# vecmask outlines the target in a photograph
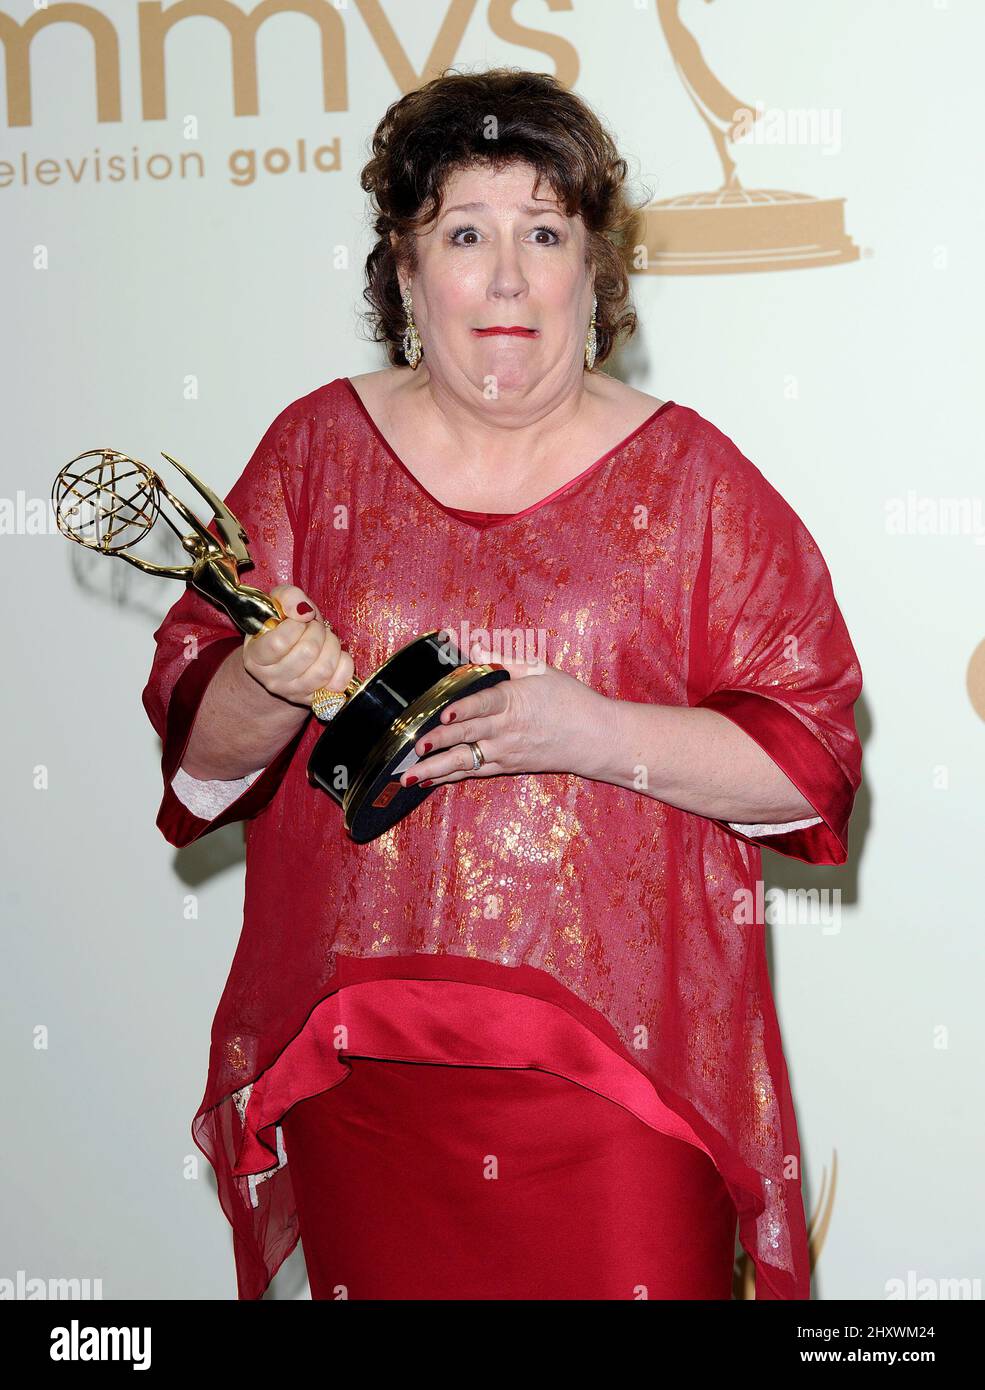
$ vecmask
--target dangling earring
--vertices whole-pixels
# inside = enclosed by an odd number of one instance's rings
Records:
[[[585,347],[585,359],[586,367],[589,371],[593,369],[595,363],[597,351],[596,314],[598,302],[597,297],[593,295],[592,317]]]
[[[407,324],[403,338],[403,352],[408,364],[412,369],[416,370],[423,354],[422,341],[413,318],[413,308],[409,284],[403,291],[402,300],[407,319]]]

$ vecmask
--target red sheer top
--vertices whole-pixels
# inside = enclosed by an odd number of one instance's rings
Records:
[[[321,727],[312,717],[266,768],[236,784],[195,783],[179,768],[197,709],[214,671],[242,639],[225,616],[188,589],[163,619],[143,704],[163,741],[164,796],[157,822],[170,844],[185,845],[229,821],[245,821],[247,865],[243,931],[216,1014],[206,1091],[192,1124],[193,1139],[215,1168],[221,1203],[233,1227],[240,1298],[259,1298],[299,1235],[278,1121],[289,1105],[342,1079],[347,1055],[545,1067],[613,1098],[656,1127],[699,1146],[714,1159],[738,1208],[740,1240],[755,1266],[757,1298],[808,1298],[810,1275],[796,1124],[765,959],[764,923],[753,920],[763,843],[806,862],[842,864],[862,756],[852,714],[862,675],[821,554],[798,517],[726,436],[690,408],[669,402],[571,482],[517,514],[474,513],[440,504],[392,452],[346,377],[293,402],[274,420],[227,499],[247,530],[259,588],[295,581],[313,597],[365,673],[420,632],[447,625],[547,634],[546,659],[612,698],[715,708],[748,732],[803,792],[817,816],[785,826],[736,826],[681,811],[640,793],[564,773],[468,780],[440,787],[410,816],[368,846],[349,841],[336,803],[306,781],[305,764]]]

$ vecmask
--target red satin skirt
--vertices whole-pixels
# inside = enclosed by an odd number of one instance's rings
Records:
[[[735,1207],[713,1161],[693,1144],[657,1131],[617,1103],[560,1076],[534,1068],[467,1066],[347,1056],[351,1071],[342,1082],[291,1107],[282,1118],[282,1135],[297,1205],[301,1242],[313,1299],[473,1300],[590,1299],[731,1299],[736,1223]]]

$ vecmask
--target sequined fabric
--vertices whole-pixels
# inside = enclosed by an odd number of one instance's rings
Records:
[[[220,1199],[234,1230],[240,1298],[258,1298],[298,1236],[288,1166],[271,1150],[263,1184],[233,1173],[249,1088],[338,985],[343,964],[417,956],[467,979],[468,963],[539,972],[599,1019],[710,1151],[737,1205],[741,1243],[755,1262],[758,1298],[808,1298],[810,1277],[796,1122],[766,964],[764,927],[736,909],[739,899],[755,901],[763,843],[810,863],[842,863],[862,757],[851,710],[862,686],[860,669],[822,557],[803,523],[731,440],[694,410],[673,402],[543,504],[475,526],[428,495],[387,448],[344,377],[292,403],[272,423],[227,499],[248,532],[257,587],[296,581],[317,602],[365,673],[421,632],[445,626],[513,630],[544,642],[543,658],[614,699],[715,708],[745,729],[799,786],[820,819],[752,835],[626,789],[564,773],[473,779],[438,788],[414,813],[367,846],[348,840],[336,803],[306,781],[305,763],[321,728],[313,718],[224,811],[205,821],[171,787],[207,681],[241,639],[227,618],[189,589],[155,633],[157,650],[143,699],[163,743],[164,796],[157,825],[178,846],[233,820],[246,820],[247,860],[243,931],[213,1025],[209,1075],[192,1134],[216,1170]]]

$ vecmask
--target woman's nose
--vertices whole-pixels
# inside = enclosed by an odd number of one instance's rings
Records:
[[[521,263],[518,249],[512,243],[498,250],[496,257],[490,284],[490,292],[505,297],[514,297],[524,292],[528,287]]]
[[[489,286],[489,293],[495,299],[502,299],[508,301],[522,296],[528,288],[526,280],[517,268],[503,267],[493,277]]]

